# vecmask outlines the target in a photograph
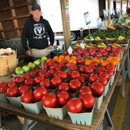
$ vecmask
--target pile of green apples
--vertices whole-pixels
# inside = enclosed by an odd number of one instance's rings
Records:
[[[21,67],[16,67],[15,72],[16,75],[21,75],[30,71],[31,70],[36,69],[37,66],[46,62],[47,58],[48,57],[44,56],[42,57],[40,58],[42,59],[38,59],[33,62],[29,62],[28,64]]]

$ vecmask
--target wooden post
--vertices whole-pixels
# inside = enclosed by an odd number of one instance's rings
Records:
[[[60,0],[61,9],[62,19],[63,28],[64,40],[66,47],[67,50],[70,46],[71,44],[71,39],[70,26],[69,22],[66,21],[66,16],[65,9],[65,5],[64,0]]]
[[[111,14],[109,12],[108,17],[108,26],[110,24],[111,18]],[[110,0],[106,0],[108,1],[108,11],[110,11]]]
[[[120,13],[122,16],[122,4],[123,4],[122,0],[120,0]]]

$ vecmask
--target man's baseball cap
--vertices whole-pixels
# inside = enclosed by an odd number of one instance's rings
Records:
[[[37,10],[41,11],[41,7],[37,4],[36,4],[32,5],[31,11],[32,10],[33,11]]]

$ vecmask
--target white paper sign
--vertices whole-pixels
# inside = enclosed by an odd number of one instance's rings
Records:
[[[73,50],[71,46],[70,46],[67,51],[68,51],[69,54],[72,54]]]
[[[89,12],[85,12],[84,15],[84,17],[86,25],[87,25],[91,22],[89,14]]]
[[[82,49],[86,48],[85,47],[85,43],[80,43]]]

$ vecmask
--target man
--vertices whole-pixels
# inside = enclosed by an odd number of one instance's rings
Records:
[[[52,49],[54,41],[54,34],[52,29],[48,21],[44,19],[43,18],[41,15],[41,8],[38,4],[34,4],[32,7],[31,11],[31,15],[28,21],[25,23],[22,34],[21,39],[23,47],[25,50],[27,55],[31,57],[33,61],[38,58],[42,57],[43,56],[48,56],[50,54],[50,50]],[[50,40],[50,44],[49,46],[47,37],[49,36]]]

